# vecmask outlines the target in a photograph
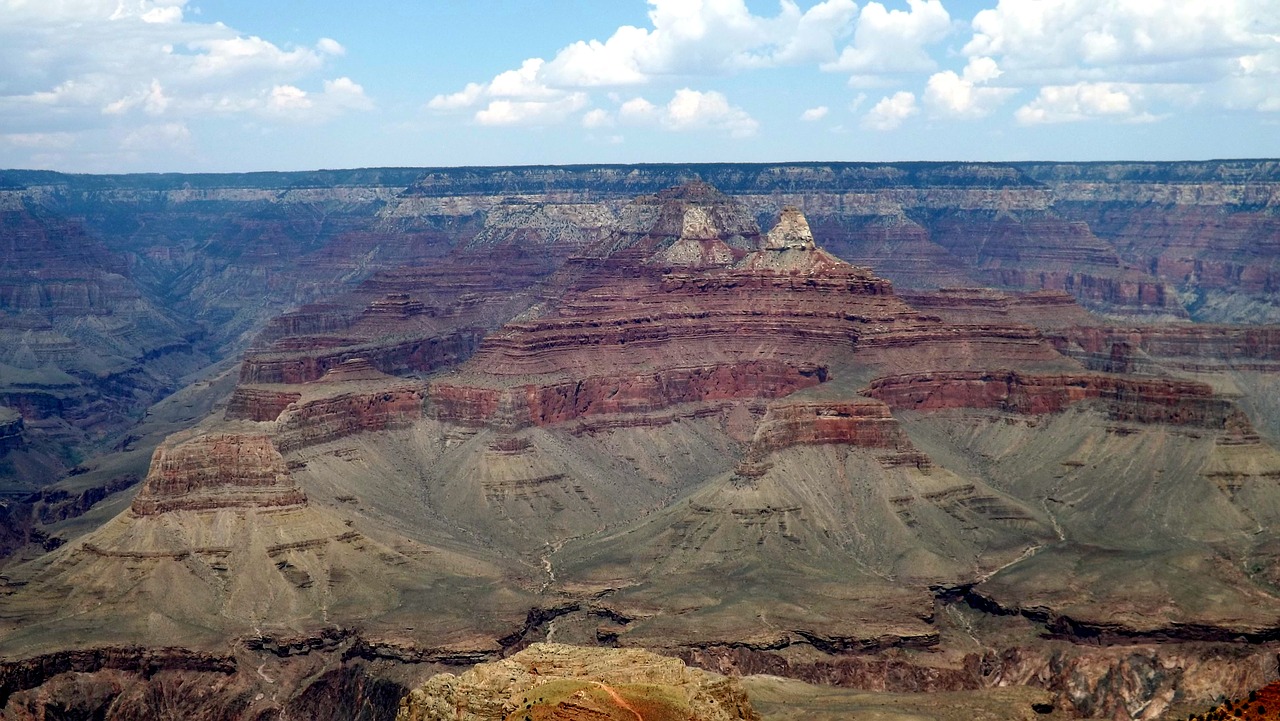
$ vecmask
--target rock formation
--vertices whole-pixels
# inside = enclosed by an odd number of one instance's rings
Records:
[[[638,650],[580,648],[561,644],[536,644],[502,661],[479,665],[461,675],[443,674],[411,692],[403,701],[396,721],[502,721],[509,718],[554,719],[595,719],[678,718],[693,721],[759,720],[738,681],[685,666],[681,661]]]
[[[155,451],[148,476],[131,506],[133,514],[148,516],[174,510],[199,510],[243,507],[266,508],[296,505],[305,503],[305,495],[291,480],[282,457],[268,435],[198,435],[189,439],[171,439]]]
[[[1260,161],[1239,184],[1205,165],[1159,166],[1155,180],[1130,167],[961,164],[505,169],[317,174],[314,189],[281,186],[289,177],[192,178],[184,191],[147,179],[116,180],[138,211],[106,211],[105,191],[53,192],[81,180],[18,173],[0,208],[37,207],[14,223],[34,239],[78,207],[85,247],[110,276],[98,292],[57,291],[74,323],[32,314],[27,289],[6,331],[23,336],[1,381],[0,472],[64,467],[50,439],[106,425],[106,393],[140,371],[164,387],[190,369],[178,357],[243,353],[242,364],[171,397],[103,456],[88,456],[55,487],[12,491],[2,510],[14,529],[0,544],[21,551],[0,578],[0,683],[14,715],[92,687],[115,699],[143,693],[148,657],[180,674],[231,674],[226,686],[182,676],[236,698],[279,677],[280,689],[359,660],[382,681],[408,685],[408,669],[496,660],[540,639],[657,650],[709,668],[780,674],[874,690],[975,690],[1005,684],[1032,686],[1053,706],[1081,714],[1141,714],[1261,685],[1274,676],[1279,546],[1268,529],[1280,524],[1280,361],[1275,327],[1194,323],[1187,319],[1272,318],[1266,275],[1208,262],[1218,251],[1183,237],[1161,250],[1138,227],[1155,219],[1124,204],[1156,202],[1216,238],[1211,211],[1245,235],[1267,226],[1276,168]],[[183,341],[87,382],[76,326],[111,328],[132,309],[164,307]],[[576,686],[557,699],[606,715],[623,708],[598,686]],[[1218,280],[1205,287],[1168,263],[1193,250]],[[301,699],[252,695],[254,713],[305,713]],[[202,256],[191,220],[210,223],[220,242]],[[480,688],[455,678],[440,689],[456,701]],[[139,640],[205,655],[128,651]],[[553,718],[558,709],[529,699],[530,716]],[[305,222],[311,211],[334,212],[333,227]],[[660,702],[689,706],[683,692],[661,692]],[[118,492],[143,480],[131,501]]]

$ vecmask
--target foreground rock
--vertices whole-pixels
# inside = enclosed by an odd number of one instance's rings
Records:
[[[759,721],[739,681],[685,666],[680,660],[631,649],[592,649],[541,642],[505,660],[480,665],[459,676],[441,673],[403,699],[397,721],[500,721],[511,718],[539,721],[580,719],[628,721],[632,719],[706,721]]]

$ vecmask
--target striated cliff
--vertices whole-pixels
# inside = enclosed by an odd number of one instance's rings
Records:
[[[305,495],[291,480],[282,457],[269,436],[260,435],[222,435],[198,435],[188,440],[172,439],[155,451],[149,473],[131,506],[132,513],[145,516],[173,510],[199,510],[235,507],[261,508],[296,505],[305,502]]]
[[[1020,413],[1037,414],[1061,412],[1073,404],[1094,400],[1100,401],[1109,417],[1116,420],[1223,429],[1230,423],[1248,423],[1228,400],[1216,396],[1211,387],[1203,383],[1162,379],[1136,379],[1099,375],[1027,375],[1012,371],[942,372],[877,378],[863,391],[868,395],[880,399],[893,408],[904,410],[935,410],[951,408],[987,408]]]

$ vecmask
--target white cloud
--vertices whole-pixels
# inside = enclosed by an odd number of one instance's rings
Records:
[[[932,75],[927,82],[923,100],[937,115],[967,118],[979,118],[988,115],[997,107],[1017,92],[1017,88],[983,87],[985,83],[998,77],[1002,73],[994,61],[986,57],[977,57],[971,59],[960,75],[948,70]]]
[[[1000,83],[1008,87],[1038,88],[1039,96],[1019,110],[1016,117],[1023,123],[1054,122],[1100,117],[1149,118],[1152,110],[1136,110],[1140,100],[1148,106],[1172,109],[1198,102],[1233,109],[1263,109],[1269,99],[1280,97],[1280,74],[1265,71],[1268,66],[1280,68],[1280,16],[1274,0],[999,0],[996,7],[979,12],[972,21],[973,34],[962,50],[968,57],[990,57],[1005,71]],[[1173,86],[1180,89],[1178,93],[1164,92]],[[1130,111],[1120,110],[1127,98]]]
[[[963,49],[967,55],[999,56],[1005,69],[1068,67],[1076,68],[1171,63],[1182,60],[1235,56],[1274,44],[1267,36],[1280,30],[1280,16],[1272,0],[1142,0],[1000,0],[996,8],[979,11],[972,23],[975,34]]]
[[[618,116],[622,121],[637,124],[655,121],[660,111],[655,105],[644,98],[638,97],[626,101],[619,107]]]
[[[589,111],[582,116],[582,127],[589,129],[593,129],[612,126],[614,122],[612,115],[607,111],[602,109],[597,108]]]
[[[815,121],[820,120],[828,115],[830,109],[826,106],[817,106],[817,107],[806,109],[801,115],[801,120],[808,121]]]
[[[441,94],[434,97],[427,103],[428,107],[434,110],[447,111],[460,110],[474,106],[484,94],[486,87],[476,83],[469,83],[464,89],[452,94]]]
[[[346,78],[324,82],[321,91],[313,88],[328,61],[346,52],[336,40],[322,37],[314,46],[282,47],[260,37],[241,33],[220,23],[195,22],[187,0],[0,0],[0,99],[0,126],[18,133],[94,133],[97,138],[123,139],[139,127],[187,129],[186,120],[211,113],[230,114],[243,113],[265,118],[295,117],[304,109],[313,118],[328,118],[340,111],[366,109],[372,106],[358,85]]]
[[[267,94],[263,103],[250,103],[248,108],[259,109],[263,115],[278,119],[306,122],[322,122],[349,110],[371,110],[374,103],[364,94],[363,87],[345,76],[336,79],[323,81],[323,92],[311,93],[292,85],[277,85]]]
[[[1032,102],[1018,109],[1015,114],[1017,121],[1024,124],[1056,123],[1077,121],[1093,118],[1131,119],[1140,118],[1137,101],[1142,97],[1140,86],[1109,83],[1078,83],[1070,86],[1045,86]]]
[[[525,61],[519,69],[504,72],[496,76],[489,84],[486,92],[490,97],[531,99],[538,98],[547,99],[557,96],[560,92],[545,85],[539,78],[539,72],[545,61],[539,58],[533,58]]]
[[[713,91],[701,92],[686,88],[677,91],[667,106],[660,122],[666,129],[675,130],[716,129],[725,131],[735,138],[751,137],[758,130],[759,124],[742,109],[731,105],[723,94]]]
[[[290,85],[279,85],[272,88],[267,105],[268,112],[287,114],[291,114],[309,109],[313,106],[313,102],[305,91]]]
[[[951,18],[939,0],[908,0],[908,10],[888,10],[879,2],[870,2],[864,7],[858,20],[853,44],[843,49],[838,59],[822,66],[823,70],[855,73],[861,75],[928,71],[937,66],[924,47],[942,41],[951,31]]]
[[[875,130],[884,131],[896,129],[908,118],[919,112],[914,94],[904,91],[900,91],[891,96],[882,98],[863,118],[862,123],[864,128]]]
[[[324,54],[336,56],[344,56],[346,53],[346,48],[334,39],[325,37],[320,39],[317,43],[317,49]]]
[[[154,7],[142,13],[140,17],[144,22],[153,23],[177,23],[183,21],[183,10],[181,6],[173,5],[165,7]]]
[[[486,106],[475,119],[488,124],[533,114],[545,118],[565,114],[541,110],[528,102],[539,101],[557,109],[579,93],[593,88],[633,86],[670,78],[698,75],[719,75],[758,68],[830,61],[836,57],[836,43],[850,33],[857,9],[855,0],[824,0],[804,11],[792,0],[782,0],[776,17],[755,16],[742,0],[650,0],[649,29],[622,25],[607,40],[576,41],[558,51],[549,61],[530,57],[519,68],[502,72],[486,83],[471,83],[458,92],[437,94],[427,104],[429,110],[455,112]],[[737,108],[718,108],[718,94],[686,95],[676,97],[682,103],[700,104],[699,118],[723,111],[718,122],[741,135],[756,122]],[[618,113],[621,121],[637,121],[640,108]],[[675,115],[665,108],[662,116],[675,123],[682,106],[677,106]]]
[[[731,105],[724,94],[714,91],[698,91],[687,88],[676,90],[670,102],[663,106],[658,106],[641,97],[632,98],[620,105],[617,115],[620,122],[631,125],[655,125],[670,131],[713,131],[724,132],[735,138],[750,137],[758,131],[759,123],[740,107]]]
[[[154,116],[161,115],[169,108],[170,101],[164,92],[163,87],[158,80],[153,79],[148,86],[136,92],[109,103],[103,107],[102,112],[108,115],[116,115],[124,113],[135,107],[141,107],[146,114]]]
[[[363,87],[345,76],[323,82],[323,92],[327,102],[337,108],[356,110],[371,110],[374,106],[372,100],[365,95]]]
[[[500,99],[491,101],[488,106],[475,114],[475,119],[479,124],[493,126],[526,125],[545,125],[559,123],[587,105],[588,100],[586,94],[579,91],[554,100],[528,100],[524,101]]]

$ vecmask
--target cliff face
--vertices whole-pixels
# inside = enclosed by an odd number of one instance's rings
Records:
[[[951,408],[984,408],[1030,414],[1058,413],[1073,404],[1093,400],[1100,401],[1109,417],[1118,420],[1223,429],[1238,419],[1239,413],[1229,401],[1215,396],[1208,384],[1158,379],[1129,379],[1115,376],[1075,375],[1032,376],[1009,371],[984,372],[938,373],[885,377],[874,380],[864,392],[896,409],[907,410],[935,410]]]
[[[234,651],[374,661],[388,679],[409,666],[497,659],[541,638],[658,649],[703,664],[879,689],[980,689],[1003,681],[1052,689],[1054,703],[1079,713],[1141,713],[1275,673],[1276,328],[1188,322],[1184,317],[1227,312],[1190,280],[1139,261],[1096,221],[1077,214],[1091,191],[1121,213],[1127,202],[1210,208],[1248,224],[1268,214],[1274,167],[1255,163],[1237,190],[1215,191],[1236,170],[966,164],[525,168],[309,176],[73,179],[31,175],[7,200],[47,231],[58,212],[83,211],[77,228],[109,278],[40,312],[78,324],[163,307],[161,314],[213,356],[246,347],[204,421],[174,410],[187,395],[156,409],[173,435],[155,453],[130,508],[105,524],[66,520],[144,475],[110,474],[90,460],[52,490],[4,506],[31,559],[1,576],[0,651],[19,664],[67,649],[150,643],[225,650],[229,638],[280,638]],[[62,426],[103,424],[102,394],[68,365],[71,351],[93,357],[54,321],[31,321],[30,291],[10,318],[38,364],[4,374],[0,472],[17,474]],[[37,708],[41,692],[75,693],[40,672],[21,682],[11,709]],[[106,666],[76,689],[112,682],[121,695],[148,687]],[[184,351],[159,353],[140,366],[172,380]],[[1274,302],[1243,276],[1235,292],[1259,315]],[[304,685],[325,661],[288,666],[280,688]],[[206,256],[194,250],[203,232],[219,236]]]
[[[554,273],[574,254],[605,257],[625,246],[670,266],[699,267],[735,260],[759,241],[758,221],[771,221],[785,205],[799,206],[836,256],[869,266],[902,288],[987,285],[1064,291],[1094,309],[1131,316],[1229,321],[1280,319],[1275,306],[1276,165],[1268,160],[1208,163],[1106,164],[851,164],[588,166],[570,168],[386,169],[208,176],[70,176],[32,171],[5,171],[0,199],[4,278],[0,278],[0,305],[11,310],[0,328],[7,385],[0,392],[29,421],[48,418],[57,443],[81,452],[118,433],[185,375],[241,349],[268,320],[293,307],[338,296],[369,278],[361,297],[312,307],[278,320],[258,341],[263,357],[246,363],[247,383],[311,381],[336,361],[377,354],[370,348],[307,361],[307,353],[342,346],[334,337],[386,292],[454,289],[439,299],[417,298],[433,313],[472,315],[472,328],[489,330],[537,301],[530,296],[500,304],[490,290],[521,290]],[[465,359],[479,340],[450,333],[401,340],[381,369],[433,367]],[[427,338],[451,348],[433,360],[421,360]],[[678,198],[668,188],[697,180],[706,182]],[[282,333],[295,337],[292,347],[269,349]],[[358,332],[347,340],[358,345],[382,341]],[[463,260],[439,264],[457,248]],[[747,214],[729,207],[729,197],[746,206]]]
[[[173,510],[198,510],[233,507],[249,507],[262,508],[295,505],[305,502],[305,495],[291,480],[282,457],[269,437],[252,435],[202,435],[191,439],[158,448],[153,457],[150,471],[131,507],[135,514],[147,516]]]

